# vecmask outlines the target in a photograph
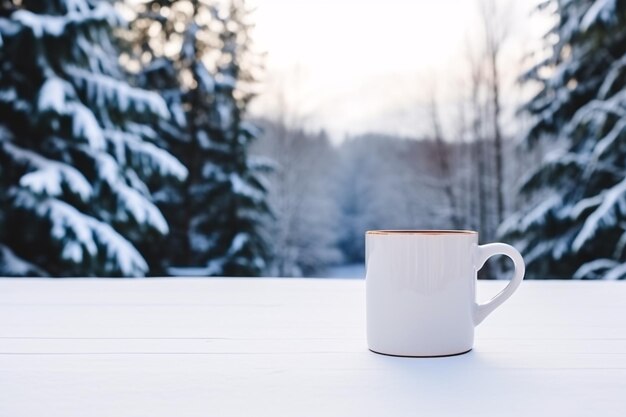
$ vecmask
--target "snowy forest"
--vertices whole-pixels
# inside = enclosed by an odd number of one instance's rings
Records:
[[[246,0],[0,0],[0,276],[85,277],[134,277],[180,275],[229,276],[333,277],[341,266],[363,264],[366,229],[478,229],[482,243],[498,240],[515,245],[525,257],[528,279],[626,279],[626,2],[619,0],[544,0],[533,9],[551,22],[538,47],[526,50],[513,78],[520,98],[513,99],[507,80],[507,24],[498,1],[476,0],[480,20],[477,41],[460,61],[464,78],[455,101],[443,100],[427,79],[422,80],[429,99],[421,108],[426,131],[412,136],[373,131],[337,137],[322,126],[309,127],[295,106],[282,96],[286,84],[277,89],[278,105],[271,111],[251,111],[252,104],[268,91],[265,58],[272,50],[260,50],[255,43],[255,14],[262,1],[252,7]],[[492,262],[481,278],[505,277],[506,263]]]

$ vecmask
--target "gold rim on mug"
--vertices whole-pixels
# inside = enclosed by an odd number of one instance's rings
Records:
[[[366,234],[371,235],[400,235],[404,234],[427,235],[442,235],[465,234],[477,234],[478,232],[470,230],[371,230],[366,232]]]

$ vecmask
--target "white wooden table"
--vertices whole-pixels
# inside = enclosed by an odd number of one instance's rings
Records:
[[[271,279],[27,280],[0,279],[0,417],[84,417],[289,416],[510,416],[587,417],[626,416],[626,282],[524,282],[516,294],[478,328],[475,349],[466,355],[445,358],[417,359],[382,356],[367,351],[364,326],[364,281]],[[479,282],[480,298],[486,298],[505,283]]]

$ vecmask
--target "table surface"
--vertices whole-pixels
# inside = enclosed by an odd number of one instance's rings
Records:
[[[0,416],[13,417],[220,416],[345,416],[626,416],[626,282],[524,282],[516,294],[478,327],[474,351],[457,357],[422,359],[389,357],[368,352],[365,341],[364,280],[285,279],[228,279],[62,280],[0,279]],[[479,299],[495,294],[505,282],[479,282]]]

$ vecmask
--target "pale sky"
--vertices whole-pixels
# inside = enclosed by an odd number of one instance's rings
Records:
[[[430,123],[426,115],[426,104],[434,93],[441,105],[443,123],[453,118],[452,111],[464,90],[464,80],[467,75],[467,45],[477,45],[483,33],[477,0],[250,0],[256,10],[253,16],[256,23],[255,38],[257,48],[267,52],[265,78],[260,95],[252,105],[253,114],[270,115],[277,112],[277,97],[282,93],[291,119],[296,119],[311,129],[326,128],[337,141],[346,135],[370,131],[407,135],[421,135],[429,132]],[[521,58],[527,51],[538,48],[541,35],[547,26],[546,18],[531,12],[538,0],[495,0],[508,15],[509,39],[504,47],[502,63],[507,86],[505,100],[512,108],[514,102],[519,102],[521,93],[514,88],[514,79],[522,67]]]

